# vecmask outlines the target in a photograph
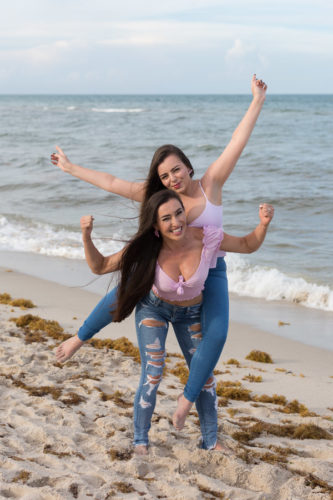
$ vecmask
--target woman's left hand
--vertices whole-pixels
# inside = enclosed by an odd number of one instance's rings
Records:
[[[274,215],[274,207],[270,204],[264,203],[259,205],[259,217],[261,222],[264,226],[268,226],[272,219]]]

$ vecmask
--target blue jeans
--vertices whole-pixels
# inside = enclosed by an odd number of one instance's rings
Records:
[[[189,378],[184,391],[185,397],[190,401],[194,402],[199,395],[210,374],[214,369],[222,351],[227,336],[229,315],[228,286],[226,272],[226,266],[224,258],[218,258],[216,268],[210,269],[203,294],[203,299],[201,316],[202,332],[203,338],[194,355],[191,364],[191,368]],[[116,301],[117,288],[114,288],[100,301],[79,330],[78,335],[81,340],[85,341],[89,339],[112,321],[111,307]]]
[[[145,298],[140,301],[136,308],[135,318],[138,342],[141,359],[141,377],[134,403],[134,445],[148,445],[148,434],[151,424],[151,418],[155,408],[157,391],[162,378],[166,355],[165,346],[169,323],[172,323],[176,336],[188,366],[191,365],[194,352],[200,344],[202,338],[200,321],[201,313],[201,304],[187,307],[172,305],[160,299],[152,291]],[[215,389],[216,384],[212,374],[195,402],[199,416],[202,436],[202,448],[207,449],[215,448],[217,440],[217,402]]]

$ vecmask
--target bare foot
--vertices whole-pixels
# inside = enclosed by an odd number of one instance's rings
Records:
[[[226,455],[232,455],[232,451],[225,445],[224,445],[219,442],[218,441],[216,445],[213,449],[213,451],[220,451]]]
[[[137,455],[148,455],[148,447],[145,445],[138,445],[134,447],[134,453]]]
[[[62,363],[66,361],[71,358],[74,354],[84,343],[84,342],[79,339],[77,335],[74,336],[61,343],[59,347],[56,350],[56,357],[57,361]]]
[[[193,404],[193,403],[186,399],[184,395],[182,393],[177,399],[177,408],[173,415],[173,426],[178,430],[182,430],[184,426],[186,418]]]

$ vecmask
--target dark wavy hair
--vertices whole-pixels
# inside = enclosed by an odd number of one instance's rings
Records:
[[[182,163],[184,163],[189,170],[189,175],[192,177],[194,174],[194,170],[190,161],[181,149],[176,146],[170,144],[166,144],[158,148],[155,152],[152,159],[150,166],[149,172],[145,182],[145,192],[143,201],[141,207],[140,218],[145,206],[145,205],[153,194],[161,190],[166,189],[160,179],[158,173],[158,169],[159,165],[171,155],[177,156]]]
[[[139,227],[137,232],[126,247],[121,260],[120,267],[121,276],[117,296],[117,301],[114,305],[113,316],[113,322],[119,322],[129,316],[138,302],[151,290],[154,281],[156,262],[163,243],[163,238],[155,236],[155,230],[154,226],[157,222],[158,210],[160,206],[172,199],[177,199],[184,210],[184,206],[179,196],[175,191],[169,190],[165,188],[153,194],[143,205],[141,212]]]

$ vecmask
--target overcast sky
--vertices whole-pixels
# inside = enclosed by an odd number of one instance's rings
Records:
[[[249,78],[255,72],[267,82],[271,93],[333,93],[333,0],[160,0],[2,0],[0,26],[0,93],[149,93],[249,93]]]

